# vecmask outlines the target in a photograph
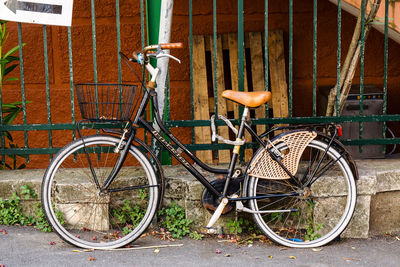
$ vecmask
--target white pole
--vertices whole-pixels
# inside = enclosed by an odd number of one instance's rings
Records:
[[[161,3],[160,19],[159,32],[159,44],[164,43],[169,43],[170,41],[171,30],[173,11],[173,0],[162,0]],[[156,89],[158,97],[158,101],[159,111],[162,119],[164,115],[164,110],[166,81],[168,69],[169,59],[168,57],[164,57],[157,60],[157,66],[160,70],[160,73],[157,78],[156,83],[157,81],[157,87]]]

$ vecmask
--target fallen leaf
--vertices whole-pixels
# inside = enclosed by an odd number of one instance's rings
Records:
[[[55,245],[56,243],[52,241],[51,240],[50,245]]]
[[[355,247],[351,247],[351,249],[355,250],[357,248]]]
[[[312,251],[317,252],[323,251],[322,250],[322,248],[313,248]]]
[[[159,248],[156,248],[154,251],[154,253],[157,253],[155,254],[159,253],[160,249],[159,251]]]
[[[7,233],[8,232],[4,229],[1,230],[1,231],[3,235],[6,235]]]
[[[225,257],[230,257],[232,255],[228,254],[225,254]]]
[[[394,238],[399,241],[400,241],[400,238],[397,236]]]
[[[94,257],[90,257],[89,260],[90,261],[94,261],[96,259]]]
[[[268,258],[271,259],[274,257],[271,255],[269,255]]]
[[[289,256],[289,259],[296,259],[296,257],[294,256]]]
[[[221,254],[222,252],[218,249],[216,249],[216,254]]]

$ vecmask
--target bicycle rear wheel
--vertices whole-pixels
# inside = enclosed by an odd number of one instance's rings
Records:
[[[146,156],[138,148],[131,146],[125,162],[115,179],[105,191],[100,190],[112,169],[119,154],[114,152],[114,148],[118,145],[119,139],[113,136],[101,135],[94,135],[75,140],[59,151],[51,162],[44,176],[42,186],[42,204],[46,217],[56,233],[67,242],[76,246],[84,248],[107,249],[121,247],[139,238],[150,224],[156,212],[159,195],[159,188],[154,170]],[[88,156],[93,167],[93,173],[89,166]],[[98,183],[95,182],[94,173]]]
[[[312,140],[302,154],[298,170],[295,176],[297,181],[263,179],[255,177],[249,177],[248,190],[249,197],[261,197],[268,194],[269,198],[253,199],[249,201],[250,208],[256,212],[253,216],[258,226],[272,241],[288,247],[302,248],[317,247],[327,244],[341,234],[348,224],[353,214],[356,202],[356,187],[353,174],[348,163],[336,149],[330,146],[324,157],[324,153],[328,147],[327,143],[317,140]],[[282,151],[286,149],[284,144],[278,144],[277,148]],[[262,153],[260,149],[257,153]]]

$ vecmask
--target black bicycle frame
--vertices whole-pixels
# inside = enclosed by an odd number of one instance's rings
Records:
[[[228,169],[213,168],[204,163],[192,153],[171,133],[167,130],[160,117],[159,114],[157,102],[157,94],[154,89],[147,88],[133,122],[133,126],[131,130],[126,144],[122,150],[110,176],[107,179],[102,190],[107,190],[108,187],[112,182],[122,166],[124,162],[130,146],[136,133],[135,128],[140,124],[156,138],[190,173],[205,187],[219,198],[226,197],[228,187],[233,176],[234,171],[238,158],[238,153],[237,151],[233,153]],[[259,136],[254,132],[246,121],[245,115],[241,120],[237,137],[241,139],[243,138],[245,129],[254,137],[256,141],[268,151],[272,159],[276,161],[285,172],[289,175],[291,180],[299,186],[299,182],[281,162],[279,158],[269,149],[267,144],[261,139],[263,135]],[[205,177],[184,158],[178,150],[183,152],[203,169],[209,172],[219,174],[226,174],[226,180],[223,192],[219,192]],[[155,120],[161,131],[157,131],[150,123],[143,118],[148,102],[149,103],[150,97],[153,97],[153,112]],[[270,195],[263,196],[259,196],[242,198],[229,198],[230,201],[236,201],[260,198],[268,198],[273,197]],[[176,150],[162,135],[164,134],[180,149]],[[329,148],[336,134],[336,131],[335,134],[332,138],[327,149]],[[279,198],[285,195],[279,194]],[[318,164],[321,164],[321,160]]]

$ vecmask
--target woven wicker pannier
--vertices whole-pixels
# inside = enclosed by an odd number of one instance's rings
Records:
[[[276,145],[280,143],[284,142],[288,148],[288,153],[284,155],[281,161],[284,166],[294,175],[296,174],[301,156],[303,152],[309,143],[317,136],[316,132],[310,131],[297,131],[288,133],[277,139],[272,141],[272,144]],[[267,179],[286,179],[290,178],[290,177],[275,160],[272,159],[268,151],[265,149],[260,153],[256,157],[252,162],[250,167],[248,173],[251,176]],[[268,147],[271,148],[271,143]]]

